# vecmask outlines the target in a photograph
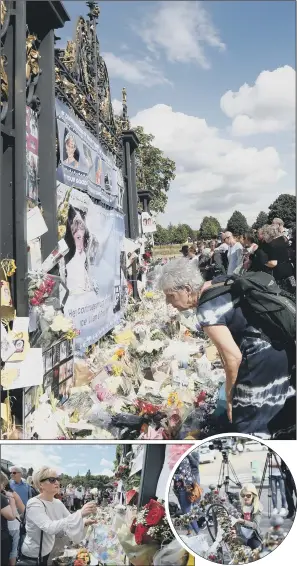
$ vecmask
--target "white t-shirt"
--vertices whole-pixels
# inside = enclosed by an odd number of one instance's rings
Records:
[[[222,243],[219,247],[218,245],[218,249],[217,247],[216,249],[221,252],[225,252],[228,251],[229,247],[226,243]]]
[[[242,267],[243,263],[243,246],[238,242],[236,242],[233,246],[229,246],[228,253],[228,268],[227,273],[228,275],[237,274],[239,273]]]
[[[39,496],[29,500],[26,509],[26,534],[22,548],[22,555],[32,558],[38,558],[40,545],[41,533],[43,529],[42,557],[46,556],[51,553],[55,543],[55,535],[62,533],[66,534],[73,542],[77,544],[83,540],[85,534],[84,529],[84,524],[80,509],[71,515],[64,505],[60,500],[56,499],[49,501],[40,500]]]

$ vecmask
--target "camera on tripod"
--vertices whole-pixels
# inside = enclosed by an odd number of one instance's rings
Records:
[[[211,450],[215,450],[215,449],[221,452],[226,452],[232,450],[228,440],[226,439],[215,439],[210,443],[209,444],[209,449]]]

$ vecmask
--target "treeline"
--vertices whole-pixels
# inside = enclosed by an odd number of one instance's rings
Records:
[[[104,475],[92,475],[89,470],[84,476],[77,475],[73,477],[64,473],[60,477],[60,483],[63,488],[69,484],[76,486],[80,486],[94,488],[96,487],[100,489],[104,488],[107,485],[113,483],[114,479]]]
[[[202,221],[199,230],[195,230],[187,224],[181,224],[176,225],[170,224],[167,228],[157,225],[157,230],[154,235],[154,241],[156,245],[181,244],[187,241],[208,240],[216,238],[221,231],[231,231],[234,235],[239,236],[244,234],[252,229],[256,230],[266,224],[272,222],[273,218],[277,217],[283,220],[286,228],[293,228],[296,224],[296,196],[288,194],[281,194],[268,208],[268,213],[260,211],[254,223],[250,227],[245,216],[239,211],[234,211],[228,221],[226,226],[221,226],[217,218],[210,216],[205,216]]]

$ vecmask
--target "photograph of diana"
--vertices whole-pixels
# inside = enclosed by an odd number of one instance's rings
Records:
[[[66,284],[70,294],[79,294],[91,290],[91,285],[88,270],[87,251],[90,238],[90,234],[86,224],[84,215],[73,207],[71,205],[69,208],[67,225],[65,239],[69,249],[69,253],[65,256],[66,274]]]
[[[79,162],[79,151],[77,147],[76,140],[74,134],[66,130],[65,129],[64,146],[64,150],[63,163],[68,166],[72,168],[78,168]]]

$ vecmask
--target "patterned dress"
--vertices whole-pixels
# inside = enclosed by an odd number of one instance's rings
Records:
[[[263,438],[269,438],[273,435],[279,434],[283,438],[295,438],[295,428],[296,423],[295,410],[295,392],[291,381],[295,367],[295,362],[294,358],[295,348],[286,349],[282,344],[273,344],[261,331],[249,325],[240,308],[232,299],[229,293],[211,300],[197,308],[197,319],[199,328],[221,325],[228,327],[242,354],[242,358],[233,392],[232,414],[233,428],[235,432],[253,434]]]

